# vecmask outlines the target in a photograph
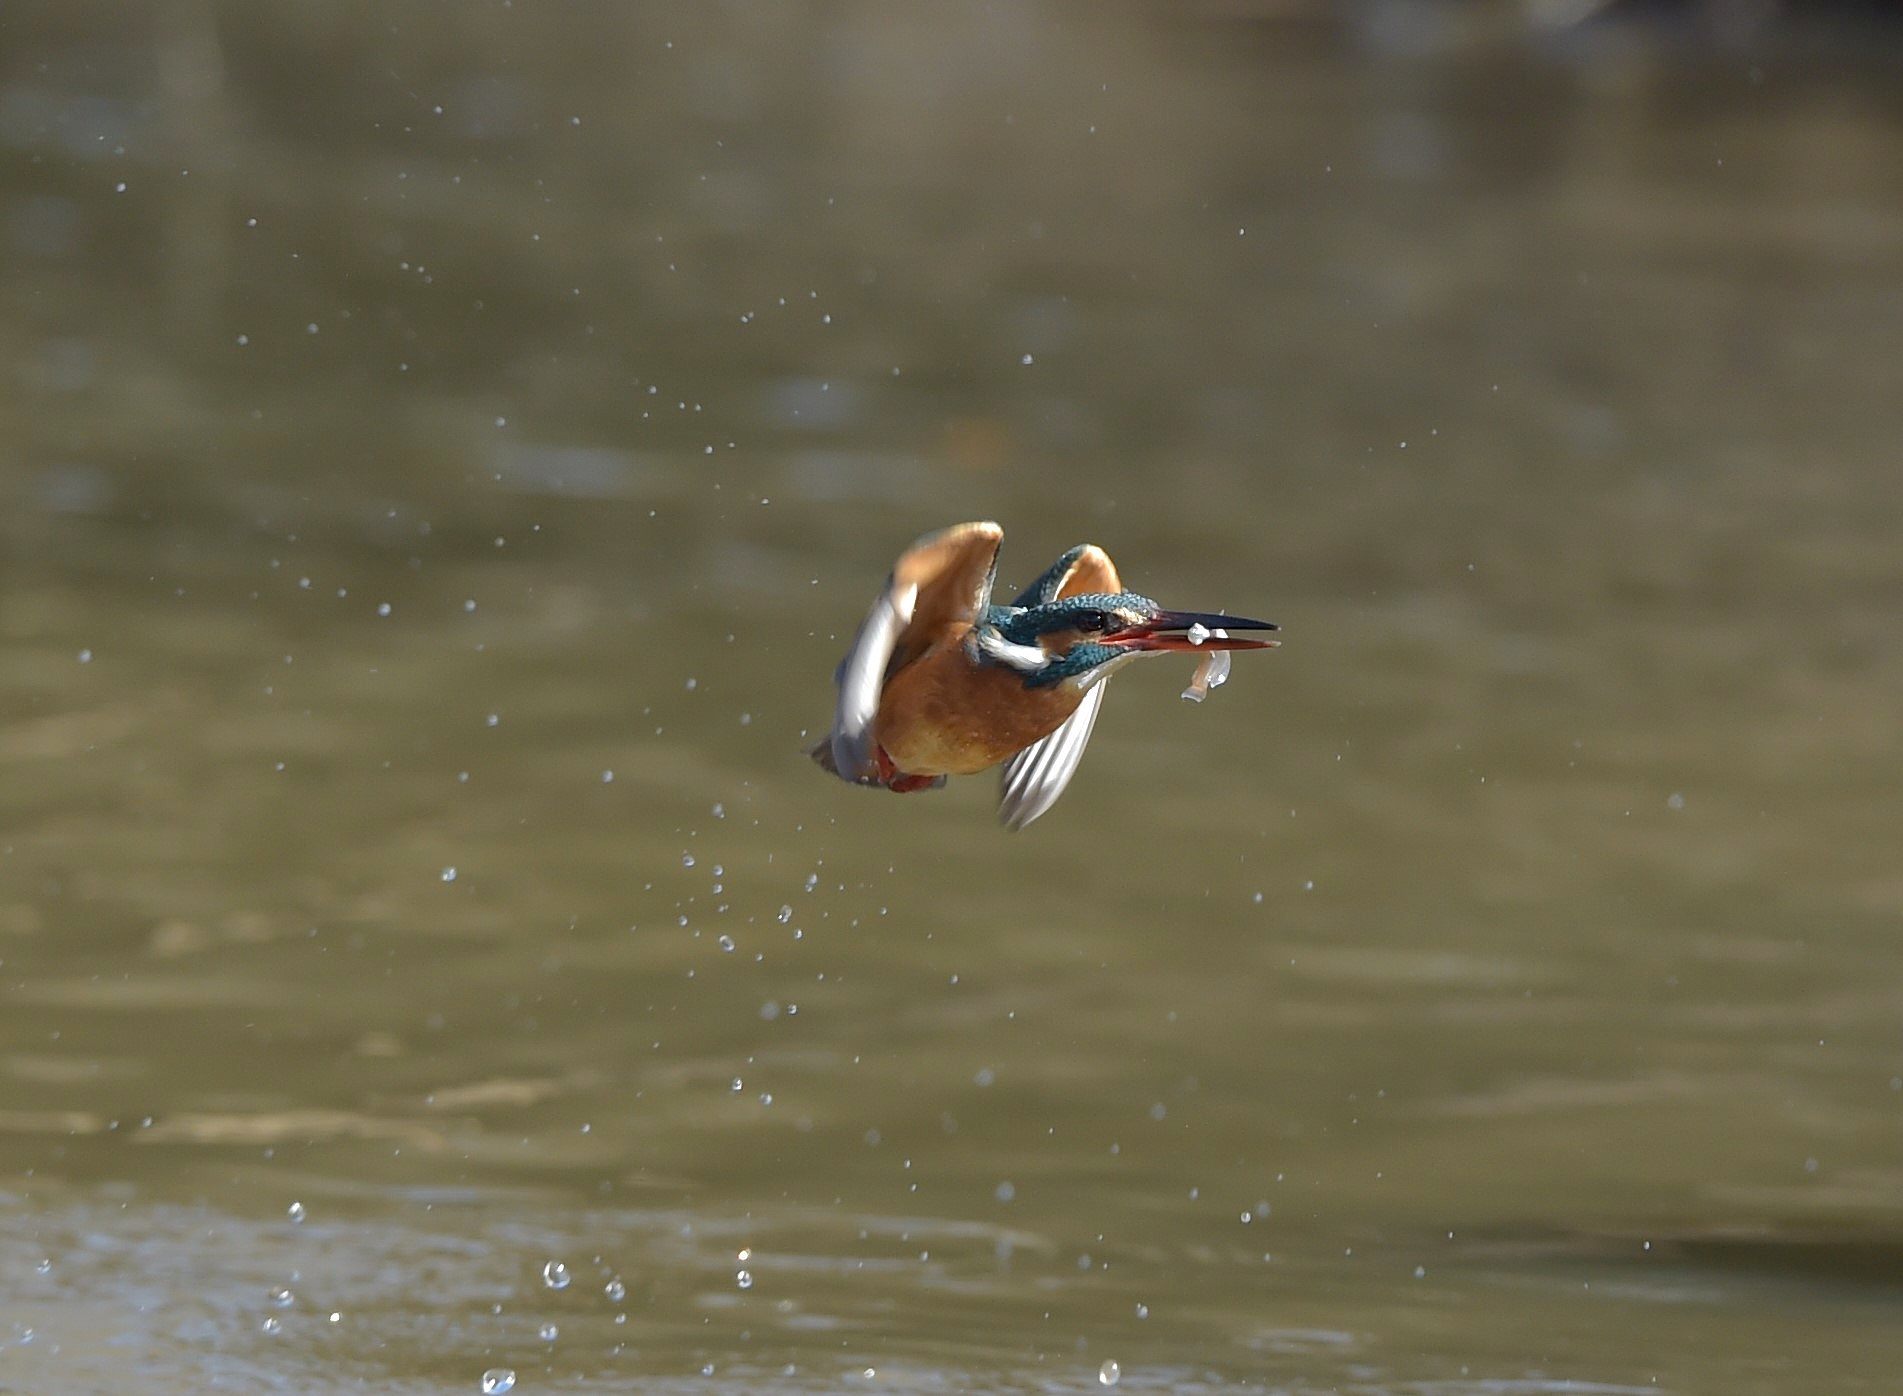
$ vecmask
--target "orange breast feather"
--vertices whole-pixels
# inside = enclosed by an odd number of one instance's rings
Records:
[[[973,664],[963,648],[963,627],[943,633],[927,653],[892,676],[883,690],[874,727],[875,739],[901,771],[919,775],[970,774],[998,763],[1052,732],[1077,706],[1082,696],[1065,683],[1027,690],[1022,675],[1006,667]]]

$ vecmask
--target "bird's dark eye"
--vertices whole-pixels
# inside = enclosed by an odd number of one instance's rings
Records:
[[[1079,628],[1089,632],[1102,632],[1110,627],[1110,619],[1105,612],[1098,610],[1089,610],[1079,613],[1078,620]]]

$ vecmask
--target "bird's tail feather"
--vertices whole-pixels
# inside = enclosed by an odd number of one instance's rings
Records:
[[[837,776],[839,773],[832,749],[831,739],[828,734],[806,750],[806,754],[828,773]]]

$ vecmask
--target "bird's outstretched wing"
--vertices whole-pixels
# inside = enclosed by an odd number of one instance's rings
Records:
[[[1049,810],[1070,782],[1082,757],[1104,699],[1108,677],[1092,682],[1078,708],[1054,731],[1013,756],[1003,767],[999,817],[1012,831],[1023,828]],[[1017,606],[1040,606],[1065,596],[1097,593],[1114,594],[1123,590],[1117,570],[1106,553],[1094,544],[1081,544],[1067,551],[1017,599]]]
[[[1066,788],[1083,756],[1109,683],[1105,678],[1089,686],[1080,704],[1065,721],[1045,737],[1018,752],[1003,766],[999,814],[1007,828],[1018,831],[1048,811]]]
[[[1115,594],[1123,590],[1116,568],[1104,551],[1095,544],[1080,544],[1068,550],[1016,598],[1014,606],[1025,608],[1047,604],[1064,596],[1098,593]]]
[[[878,783],[872,751],[872,729],[882,690],[890,675],[920,657],[940,636],[967,628],[989,603],[1003,529],[996,522],[982,521],[956,525],[921,538],[900,556],[835,675],[838,693],[834,722],[826,746],[832,759],[828,768],[850,783]]]

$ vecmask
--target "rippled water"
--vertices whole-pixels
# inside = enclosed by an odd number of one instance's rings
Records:
[[[0,92],[0,1220],[0,1384],[14,1391],[391,1391],[798,1391],[1757,1392],[1890,1390],[1903,1356],[1903,1080],[1897,619],[1903,208],[1895,34],[1781,30],[1715,49],[1670,26],[1530,32],[1502,10],[1365,5],[1334,19],[1270,8],[214,7],[181,1],[144,10],[89,3],[11,15]],[[829,712],[831,665],[894,552],[919,531],[971,516],[1004,521],[1006,582],[1088,537],[1164,603],[1266,614],[1287,632],[1200,709],[1177,702],[1188,661],[1121,679],[1072,792],[1024,835],[996,829],[988,779],[902,800],[829,782],[800,753]]]

